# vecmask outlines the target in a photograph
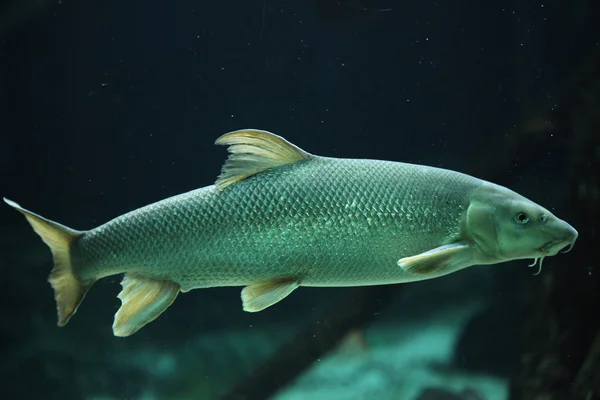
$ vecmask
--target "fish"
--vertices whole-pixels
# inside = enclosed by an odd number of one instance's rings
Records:
[[[5,202],[24,215],[34,230],[50,248],[54,264],[48,279],[54,291],[59,326],[65,326],[75,313],[91,286],[100,279],[124,273],[118,298],[122,303],[113,318],[113,336],[128,337],[154,320],[170,306],[179,294],[195,289],[231,286],[241,287],[242,308],[248,312],[259,312],[278,303],[300,287],[342,287],[398,284],[441,277],[474,265],[492,265],[520,259],[541,259],[572,249],[578,236],[577,230],[541,206],[508,188],[456,171],[430,166],[385,160],[329,157],[311,154],[273,132],[256,129],[241,129],[221,135],[214,144],[227,146],[228,154],[215,183],[156,202],[126,213],[90,230],[76,230],[36,214],[5,198]]]

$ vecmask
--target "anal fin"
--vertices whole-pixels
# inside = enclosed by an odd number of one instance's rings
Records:
[[[180,290],[180,286],[172,281],[166,280],[158,280],[134,273],[126,273],[121,283],[122,289],[118,296],[123,303],[115,315],[113,326],[113,332],[115,336],[124,337],[132,335],[144,326],[155,319],[173,303]]]
[[[469,246],[465,243],[460,242],[438,247],[423,253],[413,256],[402,258],[396,263],[405,271],[412,274],[423,275],[438,271],[457,258],[461,258],[465,253],[469,251]]]
[[[256,312],[261,311],[273,305],[282,300],[286,297],[300,285],[300,281],[295,278],[277,278],[271,280],[246,286],[241,293],[244,311],[251,312]]]

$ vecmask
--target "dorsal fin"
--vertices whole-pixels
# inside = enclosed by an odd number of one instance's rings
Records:
[[[267,131],[251,129],[242,129],[224,134],[216,140],[215,145],[227,145],[230,154],[223,166],[220,174],[215,183],[217,188],[221,189],[268,169],[308,159],[313,156],[279,136]]]

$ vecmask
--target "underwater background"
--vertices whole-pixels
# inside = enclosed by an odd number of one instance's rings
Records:
[[[75,229],[89,229],[136,208],[214,182],[228,153],[214,139],[227,132],[243,128],[268,129],[313,154],[336,157],[371,158],[426,164],[464,172],[512,188],[570,222],[580,233],[572,253],[547,258],[539,276],[528,260],[470,268],[445,277],[416,283],[362,288],[304,288],[270,309],[253,314],[242,311],[238,287],[197,290],[181,296],[160,318],[129,338],[114,338],[110,325],[119,306],[120,275],[97,281],[67,327],[57,328],[54,295],[46,279],[52,267],[51,253],[21,216],[3,203],[0,207],[0,302],[3,316],[0,320],[0,399],[170,400],[199,399],[563,400],[600,398],[600,333],[597,256],[600,189],[600,3],[586,0],[429,1],[355,0],[272,1],[4,0],[0,2],[0,195]]]

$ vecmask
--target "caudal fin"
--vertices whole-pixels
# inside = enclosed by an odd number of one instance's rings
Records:
[[[73,243],[82,233],[40,216],[23,208],[18,204],[4,197],[6,203],[24,215],[35,231],[49,247],[53,255],[54,265],[48,280],[54,290],[58,314],[58,326],[65,326],[70,318],[74,314],[89,288],[95,282],[82,282],[74,273],[71,261],[71,247]]]

